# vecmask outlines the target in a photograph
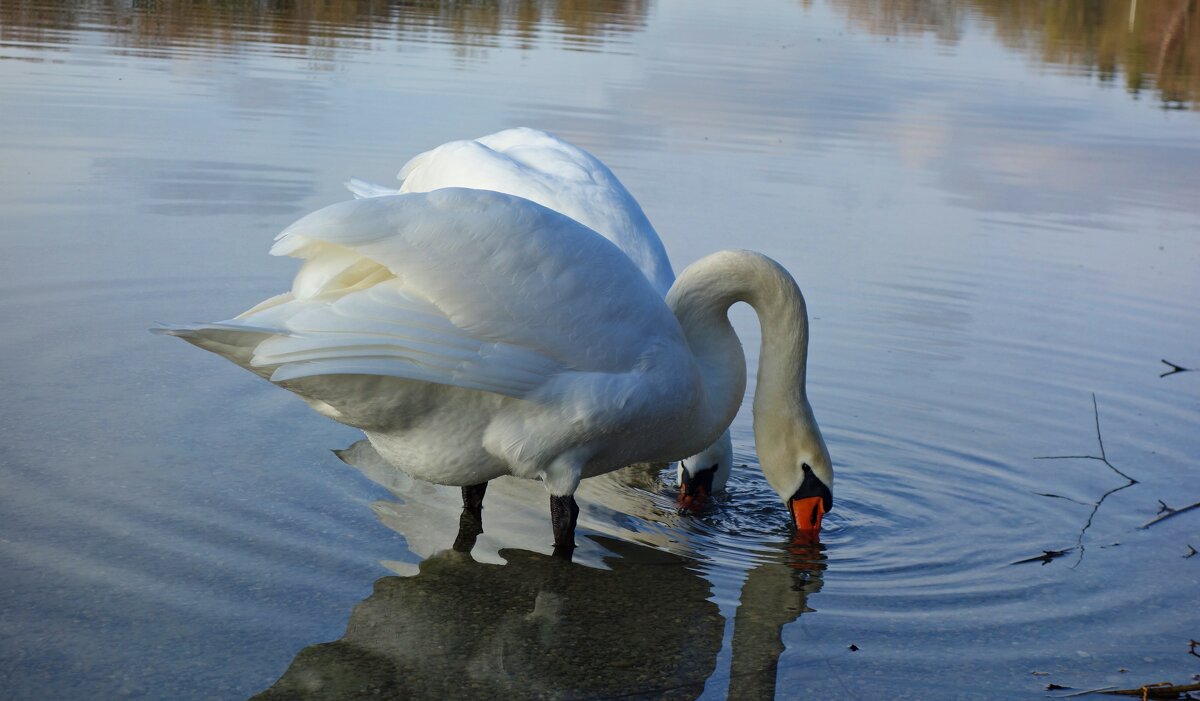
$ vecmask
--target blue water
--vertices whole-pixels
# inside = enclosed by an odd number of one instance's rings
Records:
[[[782,2],[464,3],[432,7],[377,3],[4,3],[0,8],[0,339],[0,698],[251,698],[445,697],[1042,698],[1049,683],[1080,689],[1191,681],[1200,666],[1187,650],[1200,625],[1200,509],[1141,529],[1160,509],[1200,502],[1200,371],[1166,375],[1161,359],[1200,369],[1200,130],[1196,15],[1165,3],[1085,3]],[[484,531],[468,557],[455,552],[458,494],[393,475],[359,444],[361,434],[315,415],[302,402],[220,359],[145,332],[154,322],[224,319],[287,287],[295,263],[266,255],[272,236],[302,214],[348,196],[340,184],[351,175],[386,183],[409,156],[451,139],[475,137],[517,124],[545,128],[598,154],[642,203],[678,269],[716,249],[744,246],[776,257],[800,280],[813,321],[808,390],[837,468],[836,501],[819,550],[791,544],[784,513],[756,467],[748,401],[732,427],[737,467],[727,494],[696,519],[676,516],[669,472],[646,468],[583,485],[579,551],[573,564],[552,563],[544,492],[538,484],[506,482],[489,489]],[[734,319],[754,364],[759,334],[752,313]],[[1068,548],[1050,562],[1011,563]]]

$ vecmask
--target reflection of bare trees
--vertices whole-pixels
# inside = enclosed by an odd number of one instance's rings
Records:
[[[881,0],[873,3],[856,0],[831,0],[857,26],[869,32],[891,36],[932,32],[944,41],[955,42],[961,37],[967,19],[982,20],[1006,46],[1027,53],[1041,62],[1082,67],[1103,81],[1124,80],[1126,88],[1135,95],[1154,88],[1166,106],[1198,105],[1200,90],[1200,0],[1041,0],[1037,2],[1012,2],[1008,0]]]
[[[449,35],[455,45],[473,47],[501,46],[505,40],[525,49],[544,36],[561,36],[577,48],[600,43],[614,36],[642,29],[650,0],[461,0],[451,3],[428,0],[388,1],[380,0],[201,0],[183,3],[150,0],[87,0],[75,3],[50,3],[35,0],[0,3],[0,39],[52,44],[71,40],[63,34],[98,25],[127,46],[140,48],[256,42],[291,47],[367,46],[374,39],[420,40]]]
[[[159,0],[85,0],[69,3],[17,0],[0,3],[0,41],[36,42],[47,46],[73,40],[73,33],[92,26],[104,29],[125,47],[145,49],[183,45],[235,45],[248,42],[322,51],[339,48],[365,48],[374,40],[448,41],[460,50],[505,46],[529,48],[545,41],[561,41],[571,48],[590,48],[644,27],[651,0],[461,0],[449,3],[432,0],[204,0],[182,3]],[[949,44],[959,41],[971,19],[991,29],[1004,44],[1044,62],[1081,67],[1104,82],[1121,79],[1133,95],[1152,88],[1167,106],[1197,105],[1200,88],[1200,0],[1042,0],[1026,2],[996,0],[828,0],[862,30],[886,36],[931,33]]]
[[[958,0],[890,0],[882,2],[862,2],[858,0],[834,0],[833,5],[841,7],[856,26],[874,34],[890,36],[931,32],[944,41],[956,42],[961,38],[967,7]]]

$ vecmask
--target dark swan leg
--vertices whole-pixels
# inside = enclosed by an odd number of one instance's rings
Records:
[[[551,518],[555,541],[554,556],[570,558],[571,554],[575,547],[574,536],[579,510],[573,495],[557,496],[550,496]]]
[[[473,549],[479,534],[483,533],[482,520],[482,503],[487,486],[486,482],[480,484],[462,487],[463,510],[460,516],[459,531],[452,547],[455,551],[468,552]]]
[[[477,516],[481,514],[483,499],[488,485],[487,481],[479,484],[462,487],[463,509],[473,511]]]

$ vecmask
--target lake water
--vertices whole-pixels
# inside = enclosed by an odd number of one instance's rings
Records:
[[[1169,374],[1161,359],[1200,369],[1200,9],[1187,0],[1087,2],[644,1],[396,3],[374,2],[15,2],[0,5],[0,375],[0,697],[175,699],[424,697],[986,699],[1043,698],[1050,683],[1078,689],[1192,681],[1200,662],[1187,648],[1200,632],[1199,509],[1142,529],[1160,510],[1200,502],[1200,371]],[[739,246],[769,253],[796,274],[813,318],[808,390],[837,468],[836,502],[818,550],[791,543],[785,515],[756,468],[748,402],[732,427],[737,465],[728,493],[697,519],[675,516],[669,475],[644,470],[585,483],[576,562],[552,562],[545,494],[536,483],[501,482],[489,490],[484,530],[470,556],[455,551],[458,495],[389,472],[350,429],[319,417],[294,397],[214,357],[145,331],[155,322],[224,319],[289,286],[295,262],[266,255],[273,235],[304,213],[348,197],[341,184],[350,175],[386,183],[411,154],[519,124],[549,130],[598,154],[641,201],[678,269],[714,250]],[[753,363],[759,329],[745,309],[735,318]],[[1012,563],[1069,548],[1047,562]]]

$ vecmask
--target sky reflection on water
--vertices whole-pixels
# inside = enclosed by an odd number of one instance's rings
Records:
[[[1200,624],[1197,516],[1187,514],[1142,531],[1162,500],[1176,507],[1197,501],[1197,372],[1160,378],[1161,358],[1200,368],[1200,118],[1200,13],[1193,2],[1000,2],[470,2],[0,3],[0,340],[7,400],[0,408],[0,670],[14,698],[245,697],[312,677],[305,664],[346,661],[326,651],[407,645],[362,631],[402,615],[455,538],[454,494],[418,489],[361,461],[333,455],[361,438],[255,378],[144,332],[154,321],[223,318],[286,286],[294,267],[265,255],[271,238],[298,215],[348,196],[340,184],[351,175],[386,183],[407,157],[440,143],[522,124],[550,130],[598,154],[638,197],[679,269],[717,248],[748,247],[776,256],[801,280],[814,321],[809,392],[838,469],[838,491],[818,569],[798,568],[778,508],[755,466],[748,405],[732,426],[738,465],[728,497],[697,519],[679,519],[665,478],[652,471],[586,484],[579,562],[569,571],[559,619],[537,605],[548,537],[538,485],[496,486],[476,548],[439,574],[466,588],[507,581],[512,625],[478,640],[480,684],[511,690],[490,664],[556,637],[605,608],[616,627],[650,617],[664,656],[639,655],[626,672],[679,680],[680,695],[870,698],[1041,698],[1047,680],[1079,688],[1186,679],[1196,671],[1186,645]],[[1037,456],[1097,455],[1092,393],[1109,459],[1140,482],[1108,497],[1083,532],[1093,504],[1122,480],[1094,460],[1036,461]],[[1087,550],[1043,565],[1010,562],[1080,543]],[[755,364],[758,326],[743,312],[734,319]],[[673,610],[697,612],[694,629],[676,627]],[[619,649],[627,642],[607,628],[595,642]],[[685,673],[639,665],[680,659]],[[446,636],[471,621],[446,613]],[[508,549],[526,569],[501,564]],[[612,600],[580,596],[600,586]]]

